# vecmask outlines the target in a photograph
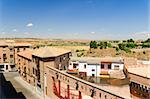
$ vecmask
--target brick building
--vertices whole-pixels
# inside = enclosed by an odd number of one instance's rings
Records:
[[[14,66],[15,68],[15,64],[17,63],[17,53],[24,50],[31,48],[31,44],[26,43],[22,43],[8,42],[1,42],[0,45],[0,71],[5,71],[6,72],[11,71]]]
[[[18,54],[18,62],[17,67],[20,74],[23,78],[25,80],[36,87],[36,89],[42,93],[47,93],[46,82],[46,67],[47,65],[58,69],[61,70],[66,70],[68,68],[70,53],[72,53],[68,50],[61,49],[59,48],[49,47],[46,47],[37,49],[23,51],[19,53]]]

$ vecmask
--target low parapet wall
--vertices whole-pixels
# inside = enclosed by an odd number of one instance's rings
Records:
[[[68,74],[64,72],[59,70],[52,67],[47,67],[47,73],[56,79],[60,80],[60,81],[65,83],[69,85],[79,91],[82,92],[87,95],[91,96],[95,99],[129,99],[131,98],[127,96],[123,96],[119,95],[119,92],[112,92],[109,90],[104,89],[99,86],[95,84],[93,84],[84,80],[78,78]],[[47,83],[49,83],[48,81]]]

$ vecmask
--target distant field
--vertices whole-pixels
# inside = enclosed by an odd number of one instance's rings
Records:
[[[78,49],[79,50],[89,50],[90,47],[88,46],[56,46],[54,47],[59,47],[70,50],[74,50],[74,51]]]
[[[139,52],[146,51],[150,51],[150,48],[143,48],[141,49],[131,49],[131,51]]]

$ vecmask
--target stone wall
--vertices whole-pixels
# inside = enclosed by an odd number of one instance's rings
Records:
[[[60,71],[54,68],[48,67],[47,70],[47,84],[48,84],[47,86],[48,96],[52,96],[54,94],[52,93],[51,92],[51,91],[53,87],[52,84],[53,86],[52,82],[50,82],[53,76],[55,78],[53,79],[59,80],[64,83],[72,87],[73,88],[74,88],[82,93],[86,94],[87,95],[92,96],[92,98],[97,99],[121,99],[123,98],[130,99],[130,97],[123,96],[119,96],[119,94],[115,94],[111,92],[108,90],[103,89],[99,87],[99,86],[88,82],[73,76],[66,73],[62,71]],[[77,86],[78,84],[78,88]]]

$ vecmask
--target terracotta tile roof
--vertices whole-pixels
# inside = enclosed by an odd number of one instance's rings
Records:
[[[30,49],[23,51],[22,51],[18,53],[18,55],[26,58],[32,60],[32,54],[33,50],[28,50]]]
[[[49,57],[54,57],[62,55],[66,53],[70,53],[72,51],[60,48],[50,47],[44,47],[42,48],[36,49],[33,51],[33,55],[36,56],[44,58]]]
[[[0,41],[0,46],[7,46],[7,43],[2,41]]]
[[[33,46],[29,43],[18,43],[10,42],[0,41],[0,46]]]
[[[13,44],[9,44],[7,45],[14,46],[33,46],[29,43],[11,43]]]
[[[98,64],[102,62],[110,62],[117,63],[115,62],[119,63],[123,63],[123,60],[119,57],[106,57],[102,58],[98,57],[71,57],[71,61],[75,61],[86,62],[90,64],[95,64],[93,63]]]

